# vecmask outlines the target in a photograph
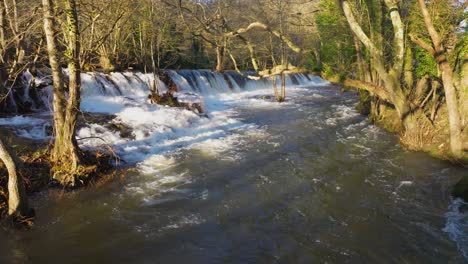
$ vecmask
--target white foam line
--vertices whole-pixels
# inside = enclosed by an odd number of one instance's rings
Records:
[[[448,211],[445,215],[446,221],[446,225],[442,230],[447,233],[451,239],[456,243],[459,250],[464,257],[464,258],[468,260],[468,213],[467,209],[468,203],[466,203],[461,199],[455,199],[449,207]],[[462,207],[465,207],[464,211]]]

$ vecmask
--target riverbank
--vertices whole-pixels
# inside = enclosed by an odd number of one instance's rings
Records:
[[[396,134],[399,138],[402,145],[409,150],[417,151],[421,151],[428,154],[433,157],[440,159],[449,161],[455,165],[468,167],[468,132],[466,128],[462,133],[463,153],[463,157],[454,158],[451,153],[450,146],[449,123],[448,112],[445,104],[437,105],[431,112],[429,117],[422,114],[415,116],[413,121],[411,130],[405,130],[402,126],[400,119],[394,107],[381,100],[374,98],[366,91],[360,90],[359,95],[360,100],[357,109],[361,114],[368,116],[370,121],[384,128],[388,131]],[[357,90],[356,88],[347,86],[336,76],[325,77],[325,79],[338,86],[344,91],[351,90]]]
[[[422,115],[415,121],[412,131],[406,131],[402,128],[400,119],[395,109],[389,105],[382,101],[376,101],[367,91],[357,90],[359,95],[359,103],[356,108],[361,114],[366,115],[371,122],[398,136],[400,144],[405,148],[412,151],[419,151],[429,155],[435,158],[448,161],[454,165],[463,168],[468,168],[468,131],[462,132],[462,142],[464,142],[464,156],[460,158],[455,158],[451,155],[448,117],[448,113],[445,105],[440,105],[432,110],[432,122],[429,118]],[[468,203],[468,174],[454,185],[451,193],[454,198],[459,198]],[[340,87],[342,91],[356,90],[356,87],[348,87],[342,82],[338,76],[328,76],[324,78]]]
[[[81,156],[83,160],[83,166],[87,174],[87,178],[82,180],[78,188],[72,189],[65,189],[52,179],[51,174],[52,165],[49,159],[49,155],[48,151],[49,145],[49,141],[30,139],[18,136],[12,128],[8,128],[0,127],[0,135],[17,161],[18,173],[22,178],[26,193],[31,201],[35,196],[45,192],[52,196],[59,196],[64,195],[68,192],[79,189],[79,187],[92,188],[101,186],[109,182],[122,178],[125,174],[125,169],[113,166],[118,158],[115,154],[108,150],[102,149],[96,149],[92,151],[82,151]],[[0,175],[5,175],[5,177],[0,177],[0,220],[8,219],[7,215],[8,197],[7,185],[8,175],[5,165],[1,162],[0,167]],[[32,226],[34,221],[34,215],[19,219],[15,218],[9,223],[18,228],[28,228]]]

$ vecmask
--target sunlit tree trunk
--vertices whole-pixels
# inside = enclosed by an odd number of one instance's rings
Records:
[[[461,113],[462,125],[465,129],[465,141],[467,138],[466,133],[468,133],[467,128],[468,130],[468,51],[466,52],[465,52],[462,58],[463,64],[462,64],[459,76],[460,76],[459,84],[460,90],[460,105]],[[464,143],[466,144],[466,140]]]
[[[355,35],[363,44],[369,52],[372,60],[372,66],[379,76],[382,79],[385,91],[388,97],[388,101],[394,105],[400,117],[401,121],[405,122],[410,111],[407,101],[402,88],[401,81],[404,59],[404,27],[398,9],[397,1],[385,0],[385,3],[390,11],[390,16],[394,32],[394,42],[392,46],[394,53],[393,60],[390,67],[386,68],[386,63],[383,50],[379,45],[371,40],[363,30],[357,21],[355,17],[348,1],[341,1],[341,5],[349,25]],[[362,86],[358,88],[365,88],[366,86]]]
[[[447,57],[447,53],[442,43],[441,37],[435,28],[431,17],[427,8],[425,0],[418,0],[419,6],[424,19],[425,25],[432,42],[432,46],[424,42],[424,41],[413,36],[412,40],[433,55],[438,65],[441,72],[441,76],[445,93],[446,102],[449,116],[450,144],[450,148],[453,155],[457,158],[461,157],[463,154],[463,148],[461,120],[460,115],[457,94],[454,77],[454,70],[448,61]]]
[[[284,102],[286,97],[286,77],[283,71],[281,74],[281,95],[280,102]]]
[[[0,159],[5,165],[8,171],[9,176],[8,179],[8,215],[13,216],[27,216],[30,210],[27,197],[25,193],[23,183],[21,177],[17,173],[17,163],[14,158],[6,148],[2,141],[0,139]]]
[[[52,70],[54,85],[54,99],[53,103],[54,111],[54,125],[55,137],[54,146],[52,150],[51,157],[54,163],[54,178],[65,186],[75,186],[80,162],[77,143],[75,138],[77,114],[79,110],[80,102],[80,73],[79,52],[80,48],[79,39],[78,22],[76,8],[76,4],[74,0],[64,0],[65,8],[65,14],[67,18],[66,27],[67,50],[66,55],[68,62],[69,77],[68,94],[68,99],[67,97],[62,71],[58,59],[58,41],[55,34],[55,19],[53,13],[54,4],[52,0],[43,0],[44,20],[44,29],[46,36],[50,63]]]
[[[281,88],[281,92],[278,91],[277,82],[277,75],[273,75],[273,85],[275,97],[276,101],[281,103],[285,101],[286,93],[286,77],[283,71],[280,74]]]
[[[224,66],[225,50],[223,46],[217,46],[216,49],[216,65],[215,70],[218,72],[220,72],[224,70]]]

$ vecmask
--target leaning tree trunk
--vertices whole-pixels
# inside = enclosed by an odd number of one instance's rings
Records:
[[[54,123],[55,139],[51,157],[54,164],[54,178],[65,186],[75,186],[80,160],[75,134],[76,121],[80,103],[80,86],[79,53],[80,47],[79,43],[78,24],[76,9],[76,5],[74,0],[64,0],[65,8],[65,13],[67,17],[66,34],[67,35],[68,47],[66,54],[68,61],[69,75],[68,98],[67,97],[62,71],[58,58],[58,41],[55,33],[56,23],[53,10],[54,6],[53,0],[43,0],[44,20],[44,29],[47,41],[47,46],[54,84],[54,99],[53,103],[54,111]]]
[[[417,44],[432,54],[438,64],[441,74],[446,100],[449,118],[450,143],[450,147],[452,154],[455,158],[461,158],[463,154],[462,121],[460,116],[459,107],[456,88],[455,87],[454,70],[449,63],[447,59],[446,51],[442,43],[441,37],[435,28],[431,17],[424,0],[418,0],[421,12],[423,16],[426,28],[430,36],[432,42],[432,46],[426,43],[422,40],[412,35],[412,40]]]
[[[21,177],[17,173],[17,164],[14,159],[10,153],[6,148],[0,139],[0,160],[2,160],[6,167],[8,171],[9,176],[8,181],[8,216],[27,216],[29,213],[30,209],[29,209],[27,197],[25,193],[24,188]]]

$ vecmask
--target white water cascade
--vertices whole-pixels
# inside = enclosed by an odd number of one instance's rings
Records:
[[[250,91],[264,89],[273,89],[272,77],[256,80],[247,78],[234,71],[229,71],[222,73],[214,72],[207,70],[182,70],[178,71],[168,70],[164,73],[175,83],[181,100],[193,100],[195,95],[206,97],[218,94],[227,94],[244,91]],[[132,100],[143,103],[142,99],[148,96],[154,85],[154,75],[150,73],[130,72],[115,72],[109,73],[87,72],[81,74],[82,84],[82,97],[85,104],[87,100],[94,102],[101,97],[115,97],[113,101],[119,101],[124,105]],[[49,75],[38,72],[37,78],[27,71],[22,75],[20,85],[14,88],[9,101],[9,112],[37,112],[50,111],[52,97],[52,82]],[[287,75],[286,80],[287,86],[319,85],[325,82],[319,77],[306,74],[297,73]],[[161,94],[167,91],[166,84],[159,79],[157,85]],[[106,109],[100,109],[107,113]],[[85,110],[93,110],[85,108]]]
[[[206,106],[206,114],[202,115],[183,109],[150,104],[148,97],[155,85],[155,77],[152,73],[126,72],[101,73],[97,72],[82,73],[81,110],[85,112],[108,116],[99,122],[84,119],[79,126],[78,133],[82,147],[89,148],[104,146],[113,146],[126,161],[139,163],[146,160],[154,155],[180,148],[198,146],[208,146],[211,152],[223,150],[238,141],[236,130],[253,129],[252,124],[246,124],[235,118],[235,107],[231,102],[246,102],[253,105],[277,104],[274,100],[266,101],[255,96],[273,95],[273,77],[256,80],[247,78],[236,72],[230,71],[219,73],[206,70],[182,70],[178,71],[168,70],[162,78],[156,84],[160,94],[165,93],[170,85],[175,85],[177,89],[175,95],[179,101],[189,103],[198,102]],[[51,125],[52,86],[50,76],[44,75],[35,77],[28,71],[23,74],[23,87],[16,89],[14,97],[17,105],[28,105],[33,113],[26,116],[17,116],[10,118],[0,118],[0,125],[13,127],[19,136],[39,140],[50,139]],[[297,73],[286,75],[287,90],[310,86],[324,85],[329,84],[317,76]],[[124,127],[127,133],[118,130]]]
[[[198,94],[204,96],[223,93],[230,93],[251,90],[265,89],[272,88],[272,77],[256,80],[250,79],[235,72],[230,72],[220,73],[207,70],[182,70],[178,71],[168,70],[167,73],[171,79],[177,86],[179,92],[188,92]],[[106,95],[104,96],[119,96],[134,97],[147,96],[153,86],[154,78],[154,74],[148,74],[129,72],[122,73],[112,73],[108,74],[98,73],[82,73],[83,96],[85,97]],[[294,86],[315,84],[316,85],[325,83],[322,79],[316,76],[298,73],[287,75],[286,80],[287,86]],[[160,93],[166,92],[166,84],[165,84],[159,80]]]

